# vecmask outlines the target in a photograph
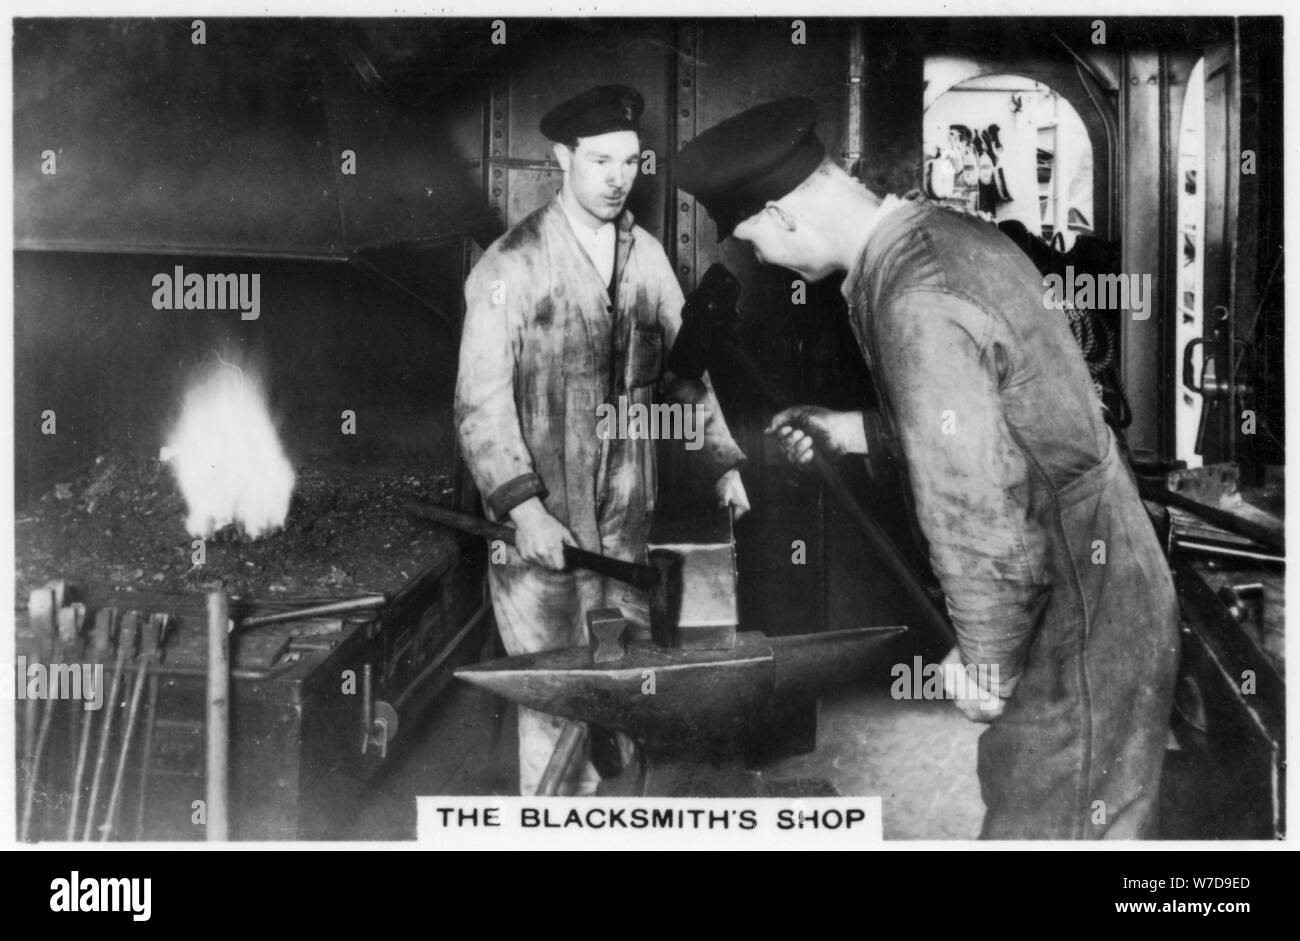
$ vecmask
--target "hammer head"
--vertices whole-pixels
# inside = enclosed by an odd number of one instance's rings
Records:
[[[619,608],[600,608],[588,611],[586,616],[593,664],[600,664],[617,662],[623,659],[627,653],[626,638],[628,622]]]

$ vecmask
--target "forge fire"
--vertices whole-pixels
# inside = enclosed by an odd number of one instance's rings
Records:
[[[186,529],[192,536],[207,537],[228,525],[236,524],[253,539],[284,524],[295,482],[295,472],[286,457],[257,378],[223,361],[186,393],[180,421],[160,453],[160,459],[170,462],[188,507]]]

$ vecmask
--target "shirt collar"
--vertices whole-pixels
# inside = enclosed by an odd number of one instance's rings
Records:
[[[853,294],[857,286],[861,270],[861,261],[865,255],[872,236],[876,231],[881,221],[889,214],[907,204],[904,200],[891,193],[886,195],[868,225],[862,248],[853,265],[847,273],[841,287],[841,293],[851,304]]]
[[[615,230],[615,221],[609,221],[594,229],[572,215],[561,197],[557,193],[557,201],[566,219],[577,236],[581,239],[597,240],[612,237]]]

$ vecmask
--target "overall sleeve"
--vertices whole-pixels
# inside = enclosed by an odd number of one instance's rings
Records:
[[[746,456],[733,439],[713,389],[709,375],[705,372],[698,381],[693,382],[666,376],[662,384],[666,397],[685,406],[699,405],[703,408],[704,432],[701,454],[710,475],[715,479],[730,470],[740,467],[746,461]],[[660,251],[660,263],[656,267],[659,300],[658,319],[664,332],[664,346],[665,354],[671,349],[681,327],[681,312],[685,301],[684,296],[666,256]]]
[[[511,275],[500,257],[489,254],[472,270],[465,287],[466,310],[461,340],[455,399],[455,413],[459,441],[463,457],[491,515],[499,519],[528,498],[546,496],[546,488],[536,472],[523,435],[515,398],[515,378],[527,300],[517,286],[527,282]]]
[[[1048,534],[1029,506],[1031,468],[1006,419],[999,395],[1004,360],[993,338],[995,319],[968,301],[943,291],[917,290],[894,297],[877,311],[877,340],[883,384],[907,464],[920,527],[927,540],[932,567],[942,585],[965,663],[997,665],[1002,682],[1019,677],[1046,599]]]

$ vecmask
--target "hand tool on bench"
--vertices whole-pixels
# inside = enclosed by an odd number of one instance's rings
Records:
[[[168,621],[167,614],[153,613],[143,626],[137,668],[131,695],[130,704],[123,731],[122,741],[105,819],[101,829],[100,841],[108,841],[115,830],[118,806],[147,678],[151,667],[157,660]]]
[[[237,627],[243,629],[273,624],[317,618],[331,617],[372,610],[386,606],[391,600],[389,593],[372,593],[352,598],[260,615],[246,617],[238,622]]]
[[[48,683],[43,705],[38,699],[28,696],[28,716],[34,719],[36,712],[40,712],[39,728],[33,728],[34,722],[29,722],[24,744],[24,785],[22,810],[19,822],[18,839],[25,842],[29,839],[31,821],[43,754],[53,720],[54,697],[49,696]],[[60,650],[58,630],[59,592],[49,584],[32,592],[28,602],[29,623],[36,640],[38,657],[49,669],[58,661]],[[18,681],[26,682],[25,676]]]
[[[108,697],[105,701],[105,707],[108,711],[101,725],[96,760],[87,807],[82,839],[88,842],[92,836],[98,804],[99,793],[108,759],[108,751],[120,699],[126,660],[133,654],[140,626],[141,615],[135,611],[129,611],[121,616],[117,636],[117,647],[113,674]]]
[[[658,585],[660,577],[658,570],[651,566],[621,560],[572,546],[564,546],[564,557],[569,566],[586,569],[621,581],[644,590],[652,590]],[[408,501],[403,505],[411,515],[491,540],[499,539],[511,546],[515,546],[516,530],[512,527],[429,504]]]
[[[84,719],[80,730],[78,750],[73,778],[71,804],[66,835],[67,841],[74,841],[76,837],[85,774],[96,713],[91,711]],[[92,663],[101,666],[105,663],[111,646],[116,637],[118,613],[116,608],[103,608],[96,612],[94,623],[90,633],[89,657]],[[104,697],[101,701],[101,709],[108,701],[105,690],[97,691]]]
[[[151,670],[148,682],[148,701],[146,707],[144,738],[142,742],[138,776],[136,810],[133,837],[137,841],[143,838],[147,803],[148,777],[152,759],[154,735],[156,726],[158,687],[159,682],[158,671]]]
[[[89,699],[85,684],[91,682],[83,668],[85,636],[83,630],[87,614],[85,605],[79,602],[73,602],[59,611],[59,628],[63,654],[68,660],[68,665],[81,679],[81,698],[83,703]],[[68,768],[75,768],[80,730],[86,718],[84,706],[80,703],[70,701],[66,708],[68,719]]]

